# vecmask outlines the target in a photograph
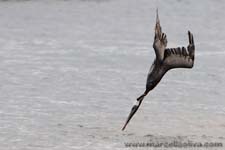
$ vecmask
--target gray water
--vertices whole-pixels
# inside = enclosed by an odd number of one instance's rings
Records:
[[[129,142],[133,140],[143,141],[149,138],[156,139],[181,138],[185,140],[204,141],[220,141],[225,143],[225,58],[225,31],[225,2],[221,0],[213,1],[207,0],[191,1],[177,0],[160,1],[154,0],[65,0],[15,1],[0,1],[0,150],[51,150],[94,149],[98,150],[113,149],[126,149],[123,142]],[[163,31],[167,34],[168,42],[168,47],[186,46],[188,42],[187,30],[193,31],[196,47],[196,57],[194,69],[178,69],[168,72],[159,84],[145,99],[141,107],[128,126],[122,133],[121,129],[137,97],[144,92],[146,77],[150,66],[155,56],[152,46],[154,34],[155,12],[158,6]]]

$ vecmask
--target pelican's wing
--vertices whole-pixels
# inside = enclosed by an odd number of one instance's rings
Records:
[[[194,42],[193,36],[191,32],[189,30],[188,32],[189,40],[189,44],[187,48],[184,47],[180,48],[181,47],[175,48],[171,48],[165,49],[165,54],[163,64],[166,68],[170,69],[175,68],[192,68],[194,64],[195,47]]]
[[[154,48],[157,60],[162,61],[164,57],[164,52],[167,45],[167,41],[166,34],[161,32],[163,31],[162,30],[160,25],[160,21],[158,15],[158,8],[157,11],[156,21],[155,30],[155,35],[154,39],[153,48]]]

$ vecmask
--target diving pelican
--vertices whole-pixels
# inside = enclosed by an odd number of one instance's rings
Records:
[[[137,103],[133,106],[129,115],[122,129],[123,130],[124,130],[131,119],[138,109],[142,102],[144,98],[149,92],[150,91],[156,87],[156,86],[160,81],[166,72],[171,69],[178,68],[192,68],[194,64],[195,51],[195,47],[194,43],[193,34],[189,31],[188,30],[189,44],[187,48],[183,47],[171,48],[166,48],[167,46],[167,41],[166,34],[162,32],[161,26],[160,25],[160,21],[158,15],[158,11],[157,9],[156,16],[155,35],[154,39],[153,46],[156,56],[156,57],[151,67],[147,77],[146,88],[145,92],[139,97],[137,99]]]

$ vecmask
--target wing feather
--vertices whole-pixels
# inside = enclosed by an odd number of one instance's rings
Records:
[[[156,21],[155,30],[155,35],[154,39],[153,48],[154,48],[157,60],[162,61],[164,57],[164,52],[167,45],[167,38],[165,33],[162,33],[162,29],[160,25],[160,21],[158,15],[158,9],[157,11]]]
[[[187,48],[184,47],[170,48],[165,49],[163,65],[169,69],[176,68],[192,68],[194,64],[194,59],[195,49],[193,35],[192,35],[189,30],[188,34],[189,38],[189,44]]]

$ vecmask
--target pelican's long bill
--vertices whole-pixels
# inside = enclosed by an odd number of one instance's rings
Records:
[[[142,95],[141,97],[137,99],[137,104],[135,104],[132,108],[130,113],[122,129],[123,130],[124,130],[131,119],[134,115],[138,109],[142,102],[142,100],[143,100],[145,95]]]

